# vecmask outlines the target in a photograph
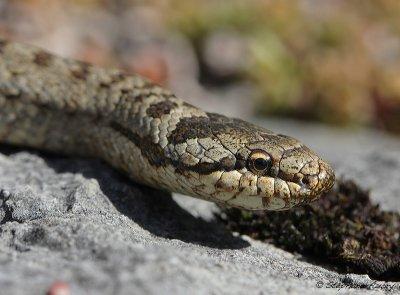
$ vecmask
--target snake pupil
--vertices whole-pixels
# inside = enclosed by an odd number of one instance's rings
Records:
[[[266,169],[266,167],[267,169],[269,164],[268,161],[264,158],[258,158],[256,159],[255,159],[254,163],[254,167],[256,170],[260,170],[261,171]]]
[[[263,151],[259,150],[255,150],[250,154],[248,162],[248,168],[254,173],[258,175],[264,175],[269,172],[270,169],[272,165],[272,160],[270,156],[270,155]]]

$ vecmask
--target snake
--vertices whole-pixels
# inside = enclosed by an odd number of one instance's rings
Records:
[[[162,87],[136,74],[127,74],[122,70],[100,67],[83,62],[58,56],[34,46],[0,39],[0,142],[8,144],[68,155],[98,158],[125,174],[135,182],[156,189],[178,193],[227,206],[250,210],[283,210],[314,201],[334,186],[335,174],[330,165],[304,144],[289,136],[277,133],[243,120],[205,111],[188,103]]]

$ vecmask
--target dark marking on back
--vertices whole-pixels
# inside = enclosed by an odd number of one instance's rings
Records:
[[[53,56],[49,53],[45,51],[39,51],[35,53],[34,57],[33,62],[39,66],[46,67],[44,66],[49,66],[53,58]]]
[[[88,64],[81,62],[78,67],[71,70],[71,74],[77,79],[85,81],[90,72],[89,70],[90,66]]]
[[[135,97],[134,98],[135,102],[142,103],[145,97],[143,95],[139,95]]]
[[[146,112],[148,115],[154,118],[161,118],[161,116],[165,114],[169,114],[172,109],[178,106],[177,105],[177,104],[168,100],[166,100],[150,105]]]
[[[2,54],[6,45],[7,45],[7,42],[5,40],[1,40],[0,38],[0,54]]]
[[[184,106],[190,108],[197,108],[191,104],[184,101],[182,104]]]
[[[153,143],[150,136],[141,137],[137,134],[128,128],[116,122],[111,122],[110,125],[111,128],[125,136],[130,140],[135,143],[136,146],[140,148],[142,154],[149,162],[151,164],[157,167],[165,167],[166,165],[171,163],[170,159],[165,156],[164,151],[160,145]]]
[[[12,94],[9,93],[4,95],[7,100],[9,100],[20,99],[22,95],[20,94],[22,93]]]
[[[275,134],[278,136],[284,138],[292,139],[292,138],[284,134]]]
[[[143,79],[143,85],[139,88],[145,89],[149,89],[153,88],[156,84],[147,79]]]
[[[112,74],[111,78],[111,82],[109,83],[117,83],[122,81],[126,79],[126,75],[125,74],[121,72],[117,72],[117,73]]]
[[[107,81],[101,81],[99,85],[103,88],[109,88],[114,84],[118,83],[126,79],[126,75],[120,72],[116,72],[118,73],[114,73],[109,76],[109,80]],[[120,91],[123,94],[128,94],[132,92],[132,88],[128,87],[130,88],[121,88]]]

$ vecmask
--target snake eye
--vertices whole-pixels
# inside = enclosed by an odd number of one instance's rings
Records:
[[[253,151],[250,155],[248,159],[248,169],[249,169],[254,173],[259,175],[263,175],[268,172],[272,165],[272,161],[270,156],[266,153],[262,151],[256,150],[258,151]]]

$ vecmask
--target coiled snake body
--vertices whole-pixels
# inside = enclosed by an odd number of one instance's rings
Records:
[[[169,92],[136,75],[126,75],[117,70],[103,69],[80,62],[54,56],[40,49],[23,44],[0,41],[0,142],[31,147],[60,153],[99,157],[138,182],[156,188],[177,192],[226,205],[253,210],[281,210],[317,199],[322,192],[330,189],[334,182],[334,174],[331,168],[311,150],[293,138],[275,133],[241,120],[205,112],[179,99]]]

